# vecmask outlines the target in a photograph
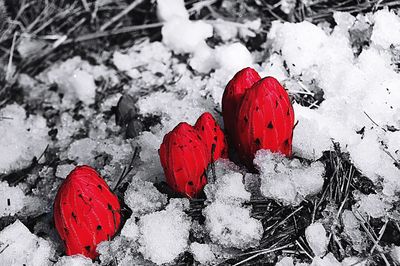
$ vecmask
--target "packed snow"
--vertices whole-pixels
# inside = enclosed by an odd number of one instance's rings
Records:
[[[30,115],[28,118],[24,108],[16,104],[11,104],[0,110],[0,130],[2,133],[0,140],[1,153],[0,151],[0,173],[5,173],[28,166],[34,157],[38,158],[45,151],[46,147],[49,143],[48,132],[49,130],[46,125],[46,121],[41,115]]]
[[[326,233],[325,229],[321,223],[317,222],[316,222],[307,227],[305,231],[305,234],[307,241],[315,256],[321,257],[325,255],[327,248],[329,240]]]
[[[179,200],[174,200],[175,202],[169,204],[165,210],[151,213],[141,217],[139,224],[140,236],[139,240],[140,246],[139,250],[147,260],[148,259],[159,265],[166,263],[171,263],[181,254],[188,249],[189,231],[191,222],[188,216],[183,212],[184,206],[188,202],[176,202]]]
[[[0,260],[3,265],[30,265],[37,266],[49,264],[49,259],[55,254],[51,244],[47,241],[33,234],[18,220],[12,224],[3,229],[0,233],[0,250],[2,251],[0,254]]]
[[[324,171],[324,166],[319,162],[313,162],[310,166],[304,165],[297,159],[290,160],[280,154],[275,154],[265,150],[259,150],[256,154],[256,158],[253,160],[260,170],[261,186],[261,192],[265,197],[272,198],[287,205],[297,205],[303,201],[307,196],[316,194],[321,191],[324,181],[323,177]]]

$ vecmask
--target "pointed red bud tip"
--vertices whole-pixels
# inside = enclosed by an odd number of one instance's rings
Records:
[[[59,189],[54,202],[54,217],[55,225],[59,235],[64,242],[67,256],[80,254],[93,259],[97,257],[96,246],[103,241],[110,240],[119,228],[121,218],[120,213],[120,204],[116,195],[113,194],[107,184],[94,169],[88,166],[77,166],[68,176],[62,184]]]
[[[237,122],[236,118],[238,113],[238,109],[244,95],[247,90],[252,87],[252,85],[261,79],[259,75],[253,68],[247,67],[236,73],[234,77],[230,80],[225,89],[223,94],[222,103],[222,111],[224,122],[224,127],[226,132],[229,137],[231,142],[236,143],[236,138],[235,134],[236,130],[235,127]]]
[[[287,156],[291,156],[292,152],[292,142],[294,119],[294,113],[292,105],[288,95],[286,91],[276,79],[272,77],[267,77],[261,80],[253,69],[247,68],[237,73],[225,89],[223,101],[223,110],[224,122],[231,137],[231,139],[240,158],[243,163],[250,168],[253,168],[253,161],[256,151],[260,149],[267,149],[273,152],[279,152]]]
[[[206,172],[208,166],[213,160],[217,160],[218,158],[227,156],[227,147],[225,138],[221,129],[210,113],[204,113],[197,121],[194,127],[186,123],[179,123],[172,131],[165,135],[159,150],[160,161],[165,173],[166,181],[170,187],[176,192],[191,198],[195,198],[207,183]]]

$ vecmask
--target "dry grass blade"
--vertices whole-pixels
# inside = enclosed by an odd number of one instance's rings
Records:
[[[136,0],[131,3],[131,4],[118,14],[115,16],[109,21],[105,23],[100,27],[100,31],[104,31],[105,30],[114,23],[130,12],[132,10],[144,1],[145,0]]]
[[[390,264],[388,260],[383,252],[382,248],[379,244],[380,238],[377,236],[376,236],[374,232],[371,233],[372,228],[371,227],[365,220],[361,214],[357,211],[357,216],[355,213],[355,217],[360,221],[360,224],[363,229],[367,234],[370,239],[374,244],[373,248],[372,248],[370,253],[372,254],[373,250],[376,249],[379,253],[381,257],[385,263],[385,265],[390,266]],[[369,228],[368,229],[365,225],[365,223],[367,223]],[[358,218],[361,217],[362,219]]]
[[[282,250],[293,246],[292,244],[288,244],[277,248],[269,249],[258,250],[257,253],[235,264],[232,266],[236,266],[241,265],[260,256],[265,254],[274,252]]]

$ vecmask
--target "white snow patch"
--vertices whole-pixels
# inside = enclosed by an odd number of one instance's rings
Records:
[[[193,242],[190,246],[190,250],[193,255],[194,259],[200,263],[202,265],[209,265],[213,263],[216,259],[216,258],[210,247],[210,245],[206,244],[202,244],[195,242]]]
[[[30,115],[27,119],[25,109],[16,104],[12,104],[0,109],[0,131],[2,135],[0,139],[0,173],[5,174],[12,170],[18,169],[26,166],[31,162],[34,157],[39,157],[44,151],[49,142],[48,133],[49,130],[46,125],[46,121],[41,115]]]
[[[0,254],[0,260],[3,265],[31,265],[36,266],[49,265],[49,258],[55,253],[49,242],[32,234],[18,219],[17,221],[3,229],[0,233],[0,250],[2,251]]]
[[[115,72],[102,65],[91,65],[86,61],[82,60],[78,55],[63,62],[61,62],[52,66],[47,70],[40,74],[38,78],[48,84],[56,83],[65,94],[67,98],[76,98],[88,105],[94,103],[96,90],[95,80],[105,79],[109,81],[111,85],[119,83]]]
[[[374,22],[373,31],[371,37],[371,41],[375,44],[380,46],[385,49],[389,49],[391,45],[396,45],[394,46],[400,45],[400,20],[399,16],[394,13],[394,12],[384,9],[376,12],[373,16]]]
[[[157,0],[157,15],[159,20],[162,21],[167,22],[165,21],[170,21],[176,18],[188,19],[189,18],[189,14],[185,7],[185,5],[184,0]]]
[[[321,223],[317,222],[315,222],[307,227],[305,231],[306,240],[313,252],[315,256],[321,257],[326,253],[329,240],[326,234],[326,233],[325,229]]]
[[[64,179],[68,176],[68,174],[76,167],[72,164],[62,164],[57,166],[56,173],[55,172],[56,177]]]
[[[231,205],[218,201],[212,203],[203,210],[203,213],[206,218],[205,222],[207,230],[208,230],[212,241],[227,248],[232,247],[240,249],[244,249],[256,246],[259,242],[262,236],[263,228],[261,222],[256,219],[250,217],[250,209],[234,205]]]
[[[382,197],[377,194],[372,194],[366,195],[360,194],[360,199],[358,203],[358,211],[362,214],[366,214],[374,218],[378,218],[386,216],[388,214],[388,210],[392,207],[390,205],[386,203]]]
[[[342,266],[342,264],[336,259],[332,253],[328,253],[327,255],[322,258],[318,257],[315,257],[310,265],[311,266]]]
[[[130,217],[132,218],[128,219],[121,230],[121,236],[123,236],[131,240],[136,241],[139,237],[139,228],[135,221],[136,218],[134,217]]]
[[[166,210],[156,212],[142,216],[139,223],[140,233],[139,243],[140,245],[139,250],[143,255],[146,258],[159,265],[166,263],[171,263],[182,253],[188,249],[189,231],[191,222],[188,216],[183,212],[182,207],[174,202],[167,206]]]
[[[236,42],[237,43],[228,44],[216,47],[215,52],[215,57],[219,67],[235,73],[243,68],[248,67],[253,65],[253,59],[251,54],[247,48],[242,43]]]
[[[159,192],[153,184],[149,182],[136,178],[134,178],[126,190],[124,198],[126,203],[133,213],[132,215],[133,217],[150,213],[159,210],[165,206],[167,202],[167,196]]]
[[[296,159],[290,160],[278,153],[272,153],[267,150],[259,150],[256,155],[254,162],[260,170],[261,186],[261,191],[264,196],[270,198],[277,200],[287,205],[297,205],[307,196],[317,194],[322,188],[324,180],[323,178],[324,170],[323,164],[319,162],[314,162],[309,166],[301,164],[299,160]]]
[[[91,259],[85,257],[80,255],[76,255],[72,256],[63,256],[59,258],[57,262],[54,266],[89,266],[96,265],[98,264],[94,264]]]
[[[251,195],[247,190],[246,192],[243,182],[243,175],[239,173],[235,172],[230,172],[232,173],[227,173],[223,175],[217,175],[217,179],[215,183],[210,183],[205,186],[204,190],[206,194],[208,200],[213,201],[217,200],[218,201],[229,203],[242,203],[249,200]]]
[[[213,30],[212,26],[202,21],[192,21],[184,19],[173,19],[173,20],[166,22],[162,28],[162,41],[170,48],[176,53],[192,53],[201,47],[206,45],[205,40],[213,35]]]
[[[21,188],[17,186],[13,187],[10,187],[7,182],[0,182],[0,217],[11,215],[13,215],[22,210],[22,209],[27,203],[27,198]]]

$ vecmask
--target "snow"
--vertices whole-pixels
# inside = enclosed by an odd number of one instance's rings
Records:
[[[165,44],[176,53],[193,53],[198,49],[202,47],[206,46],[205,40],[213,35],[213,30],[212,26],[202,21],[192,21],[184,19],[173,19],[173,20],[166,22],[162,28],[162,39]]]
[[[371,38],[379,43],[363,49],[358,57],[353,53],[349,31],[352,27],[365,28],[369,21],[368,17],[361,18],[342,13],[335,13],[334,18],[337,25],[331,32],[325,31],[319,27],[307,22],[295,23],[289,23],[273,22],[269,37],[272,46],[272,50],[279,54],[286,63],[290,74],[287,78],[298,80],[311,92],[323,91],[325,99],[316,110],[307,109],[294,105],[296,117],[299,121],[298,128],[295,129],[293,143],[296,154],[314,160],[319,158],[323,150],[331,149],[331,140],[339,142],[341,147],[349,151],[352,162],[362,173],[375,182],[384,176],[383,187],[383,195],[392,196],[400,189],[399,169],[395,167],[393,159],[387,154],[387,150],[396,151],[395,146],[389,147],[385,146],[388,139],[393,139],[392,132],[380,129],[386,126],[399,127],[399,122],[396,117],[400,109],[400,92],[397,88],[400,81],[400,76],[393,67],[391,51],[382,49],[382,45],[388,49],[388,44],[377,40],[386,40],[373,33]],[[377,11],[373,29],[376,33],[397,38],[396,29],[399,18],[387,10]],[[394,27],[387,27],[383,30],[380,26],[380,19],[384,23],[394,22]],[[356,133],[364,128],[364,137]],[[388,43],[396,42],[388,39]],[[391,31],[388,35],[384,31]],[[314,138],[309,138],[310,133]]]
[[[50,243],[47,241],[34,235],[18,220],[12,224],[3,229],[0,233],[0,250],[2,251],[0,254],[0,260],[3,265],[31,265],[35,266],[48,265],[50,264],[49,258],[53,257],[54,251]]]
[[[62,164],[57,166],[56,173],[55,172],[56,177],[60,178],[65,179],[68,175],[75,167],[74,165],[70,164]]]
[[[398,246],[393,246],[391,253],[391,256],[396,263],[399,264],[400,264],[400,247]]]
[[[293,139],[293,153],[301,157],[313,160],[317,160],[322,156],[324,151],[331,150],[333,144],[331,140],[329,135],[327,126],[322,123],[315,123],[315,121],[320,121],[324,118],[320,114],[306,107],[301,106],[298,104],[294,104],[293,106],[296,118],[298,122],[294,132]],[[312,138],[308,136],[313,136]]]
[[[275,266],[294,266],[293,258],[289,257],[283,257],[282,259],[277,262]]]
[[[213,25],[215,32],[224,42],[226,42],[236,37],[238,33],[238,28],[237,26],[218,18],[219,19],[216,19]]]
[[[134,178],[126,190],[124,198],[126,203],[133,213],[132,215],[133,217],[150,213],[157,211],[163,208],[167,203],[167,196],[161,193],[156,189],[152,183],[138,179],[139,178]]]
[[[251,54],[247,48],[242,44],[237,42],[235,43],[219,46],[215,48],[215,56],[217,63],[220,68],[226,69],[234,73],[246,67],[253,65],[253,59]]]
[[[48,84],[57,84],[61,90],[65,93],[66,98],[72,100],[78,99],[87,105],[93,104],[94,103],[97,86],[94,81],[102,79],[108,80],[112,84],[118,84],[118,78],[115,72],[102,65],[90,65],[87,61],[83,60],[78,55],[72,58],[58,64],[55,64],[38,76],[40,80]]]
[[[176,18],[188,19],[189,18],[189,14],[185,7],[185,5],[184,0],[157,0],[157,15],[160,21],[170,21]]]
[[[133,46],[123,53],[120,51],[114,51],[112,60],[117,69],[124,72],[133,79],[139,79],[139,76],[147,82],[144,83],[150,83],[163,84],[166,78],[169,78],[171,65],[173,61],[171,58],[171,52],[162,42],[154,42],[144,41]],[[154,76],[154,73],[162,73],[164,77],[158,77]],[[150,75],[150,79],[140,75]],[[137,88],[131,88],[133,91],[137,90]]]
[[[0,174],[5,173],[28,166],[34,157],[38,158],[44,151],[49,142],[48,133],[49,130],[46,125],[46,121],[41,115],[31,115],[27,118],[24,108],[16,104],[6,105],[3,109],[0,109],[0,131],[2,135],[0,139],[0,147],[1,151],[0,156]]]
[[[326,234],[325,228],[324,228],[322,223],[318,222],[315,222],[307,227],[305,231],[305,234],[307,242],[316,257],[321,257],[326,253],[329,240]]]
[[[201,73],[207,73],[211,71],[215,66],[216,64],[214,56],[215,56],[215,51],[211,48],[207,46],[202,46],[195,51],[192,57],[189,62],[189,65],[195,70]]]
[[[211,239],[215,243],[227,248],[232,247],[240,249],[244,249],[256,246],[259,242],[262,236],[263,230],[261,222],[258,220],[250,217],[250,209],[217,201],[215,201],[208,206],[202,211],[206,219],[205,223]]]
[[[195,242],[192,242],[190,246],[190,250],[193,255],[194,259],[202,265],[209,265],[213,263],[216,259],[216,258],[209,245],[207,244],[203,244]]]
[[[135,217],[131,217],[131,218],[127,220],[122,229],[120,235],[125,237],[129,239],[134,241],[138,240],[139,236],[139,228],[137,224],[136,225]]]
[[[394,13],[384,9],[374,13],[373,17],[374,23],[373,31],[371,36],[371,40],[374,44],[379,46],[385,49],[389,49],[391,45],[395,46],[400,45],[400,20],[399,16]]]
[[[101,156],[106,156],[107,160],[107,165],[100,164],[101,168],[99,171],[100,175],[104,177],[114,177],[118,174],[122,172],[124,166],[129,165],[133,152],[132,146],[129,140],[123,140],[119,138],[98,139],[84,138],[73,141],[66,152],[61,155],[64,157],[74,161],[78,164],[83,165],[89,165],[95,168],[99,163],[95,160]]]
[[[100,254],[99,258],[101,262],[101,265],[108,265],[112,264],[121,265],[146,265],[143,258],[137,254],[137,249],[138,247],[136,243],[130,239],[122,236],[117,236],[111,241],[104,241],[100,243],[97,247],[96,251]]]
[[[56,263],[55,262],[54,266],[88,266],[97,265],[93,263],[92,264],[92,260],[83,256],[77,255],[73,255],[75,256],[66,256],[60,257]]]
[[[255,165],[259,168],[261,181],[261,192],[265,197],[274,199],[286,205],[297,205],[308,196],[317,194],[322,188],[324,180],[323,178],[324,170],[323,164],[319,162],[315,162],[310,165],[304,165],[297,159],[290,160],[280,154],[276,153],[274,154],[267,150],[259,150],[256,154],[254,161]]]
[[[344,210],[341,216],[341,220],[343,225],[344,236],[345,238],[349,238],[352,244],[353,249],[361,253],[362,252],[366,249],[367,245],[367,242],[363,239],[365,239],[365,233],[363,233],[360,229],[360,222],[353,213],[352,211],[348,210]]]
[[[16,186],[14,187],[10,187],[7,182],[0,182],[0,217],[2,217],[10,215],[14,215],[23,209],[26,204],[27,204],[28,200],[23,191],[20,187]]]
[[[366,214],[374,218],[379,218],[387,215],[388,211],[391,207],[390,205],[384,202],[384,198],[383,200],[379,195],[375,194],[370,194],[368,195],[360,195],[360,199],[358,203],[357,202],[358,207],[357,209],[359,213],[364,214]]]
[[[342,264],[336,259],[332,253],[328,253],[327,255],[322,258],[316,257],[315,257],[310,265],[311,266],[342,266]]]
[[[217,200],[218,201],[229,203],[242,203],[250,200],[251,194],[247,191],[245,189],[244,185],[242,181],[243,179],[243,175],[239,173],[235,172],[229,172],[222,175],[216,174],[217,178],[216,182],[207,184],[204,189],[208,200],[213,201]]]
[[[180,204],[175,201],[179,201],[178,199],[174,199],[175,202],[170,203],[165,210],[152,213],[142,216],[139,222],[140,235],[139,242],[140,246],[139,250],[143,255],[146,258],[159,265],[166,263],[171,263],[182,253],[188,249],[189,231],[191,224],[189,217],[183,212],[183,205],[188,204],[184,202]]]

